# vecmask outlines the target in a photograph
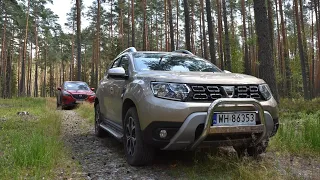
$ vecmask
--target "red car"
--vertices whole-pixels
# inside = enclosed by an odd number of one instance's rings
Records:
[[[77,104],[82,103],[85,101],[92,103],[94,102],[96,95],[94,92],[94,88],[90,88],[87,83],[80,81],[65,81],[62,86],[57,88],[58,89],[57,96],[57,107],[62,107],[62,109],[64,109],[68,107],[75,107]]]

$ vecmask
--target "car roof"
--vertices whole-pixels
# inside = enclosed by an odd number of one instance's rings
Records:
[[[81,81],[66,81],[63,83],[85,83],[87,82]]]
[[[169,52],[167,51],[137,51],[136,48],[132,47],[130,47],[126,49],[116,56],[118,57],[114,58],[116,59],[125,54],[133,54],[137,53],[138,54],[140,53],[145,54],[149,53],[156,54],[168,54],[179,55],[192,56],[196,56],[193,53],[187,50],[181,49]]]

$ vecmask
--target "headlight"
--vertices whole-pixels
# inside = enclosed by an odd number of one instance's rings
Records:
[[[260,85],[259,86],[259,90],[263,97],[267,100],[269,100],[272,96],[269,86],[266,84],[262,84]]]
[[[69,92],[65,91],[62,92],[63,96],[71,96],[71,94]]]
[[[178,100],[182,101],[186,99],[187,98],[190,91],[189,87],[185,84],[169,83],[157,82],[153,82],[152,81],[151,86],[154,96],[161,98],[169,99],[174,100]]]

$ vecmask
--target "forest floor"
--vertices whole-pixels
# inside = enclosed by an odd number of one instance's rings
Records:
[[[207,149],[201,150],[194,153],[183,152],[179,151],[173,152],[158,151],[154,162],[152,166],[140,167],[134,167],[130,166],[126,163],[122,144],[111,137],[101,139],[94,136],[93,116],[94,117],[92,104],[85,104],[76,110],[62,111],[63,117],[63,126],[68,130],[64,133],[67,138],[63,138],[68,141],[66,144],[70,146],[76,158],[80,163],[85,176],[90,175],[90,178],[97,179],[193,179],[289,179],[320,179],[320,158],[317,152],[313,153],[302,153],[301,155],[277,150],[275,142],[270,143],[272,147],[268,149],[267,153],[263,154],[257,159],[246,157],[242,159],[238,158],[233,148]]]
[[[237,158],[234,148],[208,149],[200,150],[194,153],[182,152],[181,151],[169,152],[160,151],[156,153],[156,158],[152,165],[140,167],[133,167],[127,164],[124,156],[123,145],[112,137],[98,138],[94,135],[93,116],[93,108],[91,104],[85,104],[74,110],[53,110],[55,103],[55,99],[47,99],[43,107],[36,102],[23,106],[22,104],[27,100],[15,100],[16,102],[12,104],[8,102],[2,103],[0,99],[0,145],[0,179],[118,179],[234,179],[319,179],[320,175],[320,162],[319,151],[314,148],[310,148],[316,150],[305,150],[303,147],[300,151],[284,146],[281,147],[277,144],[281,141],[276,137],[270,144],[267,153],[263,154],[257,159],[246,157],[242,159]],[[6,125],[10,120],[9,116],[16,117],[16,111],[25,109],[32,114],[17,120],[30,124],[29,116],[35,119],[43,120],[44,124],[41,128],[46,128],[43,132],[48,133],[51,128],[48,123],[48,119],[55,120],[56,125],[61,127],[55,136],[59,148],[50,151],[51,147],[43,151],[49,151],[55,155],[46,159],[40,158],[42,156],[48,157],[48,153],[41,154],[42,151],[36,149],[48,144],[41,141],[29,147],[27,138],[24,151],[36,151],[39,155],[35,157],[43,161],[55,159],[50,165],[25,162],[25,158],[18,158],[22,155],[26,156],[33,153],[26,154],[18,154],[14,155],[15,144],[11,144],[10,136],[12,125]],[[4,117],[2,110],[11,107],[17,106],[18,107]],[[46,108],[46,110],[40,110],[36,111],[32,110],[32,106],[37,106],[37,108]],[[26,126],[18,125],[15,130],[23,129]],[[10,135],[6,138],[3,138],[5,133]],[[26,137],[23,133],[21,139]],[[52,134],[45,134],[45,137]],[[46,116],[40,115],[48,113]],[[41,117],[47,117],[47,120]]]

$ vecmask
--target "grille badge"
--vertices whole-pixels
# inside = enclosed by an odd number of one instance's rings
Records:
[[[229,98],[232,98],[234,96],[235,88],[234,86],[222,86],[226,94]]]

